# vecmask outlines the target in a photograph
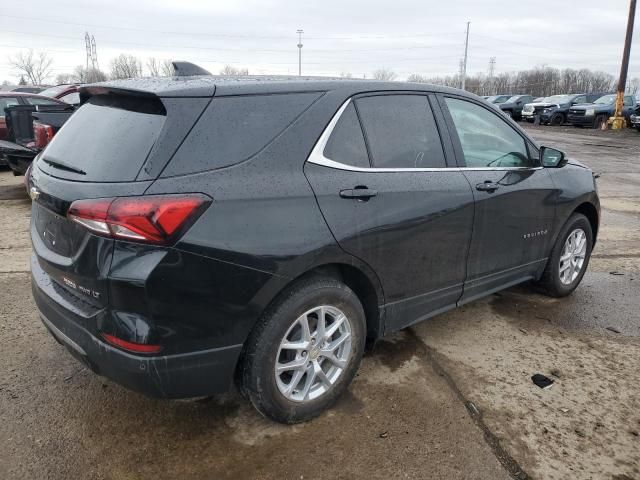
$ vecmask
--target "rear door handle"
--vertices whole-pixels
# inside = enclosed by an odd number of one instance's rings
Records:
[[[491,181],[485,181],[484,183],[480,183],[476,185],[476,189],[480,191],[485,191],[492,192],[498,189],[500,185],[496,183]]]
[[[345,198],[365,200],[376,196],[378,192],[374,190],[369,189],[365,187],[366,188],[358,188],[342,190],[340,192],[340,197]]]

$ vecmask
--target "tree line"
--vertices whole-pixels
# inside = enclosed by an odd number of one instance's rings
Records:
[[[479,95],[512,94],[529,94],[536,97],[567,93],[590,93],[611,92],[616,90],[617,82],[615,77],[609,73],[587,69],[560,69],[547,66],[538,66],[534,68],[513,72],[503,72],[492,76],[481,73],[466,76],[465,89]],[[170,76],[174,74],[171,60],[154,58],[142,59],[133,55],[123,53],[111,60],[108,71],[88,67],[78,66],[71,72],[59,74],[55,77],[56,83],[89,83],[114,79],[135,78],[145,76]],[[25,82],[35,85],[43,85],[52,75],[53,60],[44,52],[35,53],[29,49],[9,57],[9,63]],[[428,76],[420,74],[411,74],[406,79],[411,82],[428,83],[459,88],[461,84],[460,74],[445,76]],[[388,68],[380,68],[371,73],[371,78],[379,80],[392,81],[397,79],[396,73]],[[219,75],[237,76],[250,74],[248,69],[227,65],[220,70]],[[627,92],[633,94],[640,93],[640,78],[633,78],[628,81]],[[350,72],[341,72],[340,77],[353,78]]]

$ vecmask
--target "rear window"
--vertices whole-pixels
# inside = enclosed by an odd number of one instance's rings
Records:
[[[44,152],[40,162],[47,171],[57,176],[68,177],[83,181],[107,182],[124,181],[134,181],[160,133],[166,117],[162,103],[157,99],[120,98],[97,96],[92,98],[77,110],[54,137]]]
[[[280,94],[219,97],[213,99],[207,109],[174,156],[163,174],[164,177],[188,174],[216,169],[236,164],[253,156],[265,147],[291,124],[295,119],[319,97],[320,93],[301,93],[299,94]]]

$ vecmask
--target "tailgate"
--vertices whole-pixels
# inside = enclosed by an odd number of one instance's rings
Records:
[[[141,195],[151,182],[143,182],[108,184],[92,184],[66,181],[48,176],[35,167],[30,179],[30,193],[33,199],[31,226],[31,236],[34,252],[40,266],[50,277],[52,284],[60,294],[71,300],[80,300],[94,308],[101,308],[108,304],[107,276],[111,263],[114,244],[114,240],[94,235],[85,228],[65,218],[67,211],[72,202],[77,199],[113,196]]]

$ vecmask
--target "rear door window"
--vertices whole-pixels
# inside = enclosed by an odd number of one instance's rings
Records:
[[[82,181],[109,182],[134,180],[160,134],[167,114],[159,99],[138,99],[134,97],[117,100],[110,97],[97,96],[93,97],[76,111],[55,136],[45,150],[39,164],[53,175],[72,178]]]
[[[329,159],[346,165],[364,168],[370,167],[366,146],[360,123],[353,103],[350,103],[340,117],[324,149],[324,156]]]
[[[356,104],[370,150],[372,166],[378,168],[445,168],[446,164],[442,144],[433,114],[427,97],[423,95],[381,95],[356,99]]]
[[[209,106],[173,158],[163,174],[163,177],[194,173],[226,167],[243,161],[253,156],[269,144],[304,112],[321,94],[313,93],[256,95],[221,97],[214,97]]]

